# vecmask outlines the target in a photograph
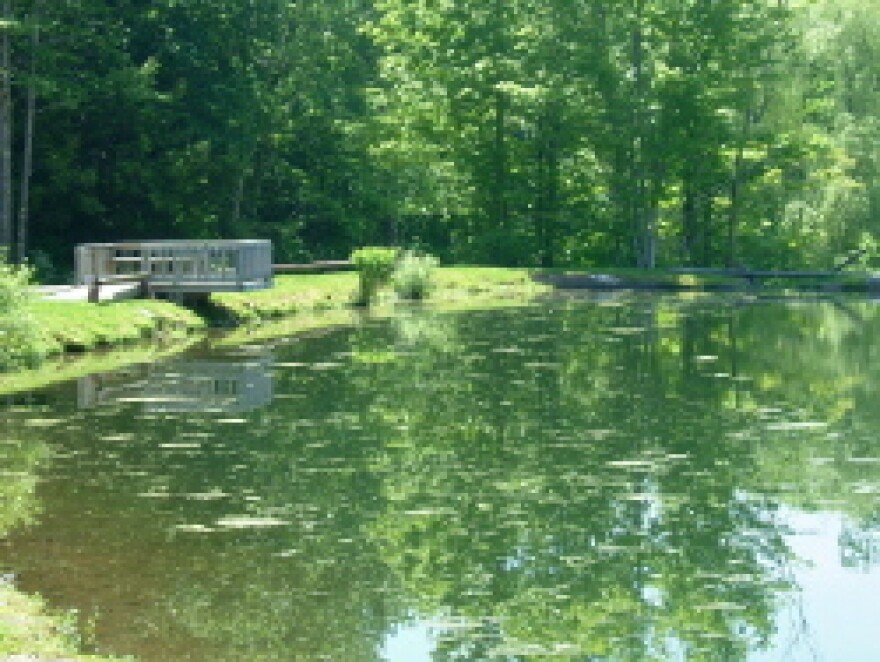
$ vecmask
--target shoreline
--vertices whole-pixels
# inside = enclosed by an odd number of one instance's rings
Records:
[[[207,338],[209,329],[219,327],[229,330],[218,342],[227,345],[353,323],[362,314],[388,314],[396,304],[391,296],[383,298],[367,312],[350,304],[357,289],[357,273],[349,272],[276,276],[274,288],[254,292],[213,294],[206,305],[194,310],[167,301],[135,300],[102,303],[35,301],[30,311],[42,334],[47,357],[38,367],[0,372],[0,395],[12,395],[98,372],[109,371],[137,363],[150,362],[172,356]],[[684,293],[733,293],[797,297],[821,294],[880,294],[880,279],[844,273],[834,278],[773,280],[757,285],[737,276],[623,269],[569,270],[533,270],[525,268],[469,267],[440,267],[435,274],[436,287],[430,298],[417,304],[440,310],[457,310],[526,302],[540,295],[576,291]]]
[[[227,329],[226,338],[239,338],[242,343],[254,338],[289,335],[353,322],[360,314],[386,314],[393,306],[393,298],[385,297],[368,310],[351,305],[357,288],[357,274],[352,272],[278,276],[272,289],[253,292],[214,294],[206,305],[194,310],[167,301],[155,300],[131,300],[96,303],[60,301],[34,301],[29,311],[40,332],[46,358],[39,366],[0,372],[0,396],[8,396],[44,387],[97,372],[110,371],[137,363],[150,362],[175,355],[208,338],[209,331],[214,328]],[[499,301],[526,301],[553,288],[534,282],[528,270],[478,267],[450,267],[437,270],[435,294],[420,305],[440,308],[481,307]]]

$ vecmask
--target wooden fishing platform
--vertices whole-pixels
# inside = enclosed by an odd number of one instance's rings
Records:
[[[173,241],[156,241],[82,244],[75,248],[75,275],[77,284],[89,288],[89,300],[99,300],[101,286],[125,283],[139,284],[143,295],[150,296],[157,294],[175,295],[202,294],[214,292],[236,292],[266,289],[272,286],[272,243],[267,240],[177,240]]]

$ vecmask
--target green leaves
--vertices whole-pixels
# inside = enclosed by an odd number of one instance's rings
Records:
[[[365,247],[352,252],[350,259],[357,269],[359,276],[359,287],[356,304],[367,306],[373,302],[380,288],[388,282],[394,270],[398,255],[398,249],[379,247]]]
[[[876,230],[871,223],[880,205],[876,85],[880,12],[857,1],[780,4],[759,1],[595,0],[442,0],[426,3],[386,0],[316,3],[283,0],[125,3],[111,9],[104,0],[42,4],[40,49],[29,57],[32,1],[19,0],[0,26],[12,39],[14,129],[19,132],[30,59],[36,64],[37,117],[32,204],[36,247],[66,264],[73,242],[95,238],[263,236],[273,239],[280,261],[343,257],[355,247],[379,242],[422,246],[447,261],[528,265],[721,264],[747,262],[756,266],[822,265]],[[799,236],[796,224],[780,222],[793,208],[809,208],[817,228]]]
[[[30,296],[28,289],[31,273],[30,268],[9,266],[0,253],[0,371],[26,366],[35,366],[43,357],[40,331],[31,316],[29,308]]]

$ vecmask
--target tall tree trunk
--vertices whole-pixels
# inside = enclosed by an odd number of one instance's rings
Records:
[[[559,173],[558,134],[559,128],[558,109],[552,105],[542,115],[537,125],[538,141],[537,176],[538,188],[535,205],[539,259],[540,266],[547,268],[554,266],[556,237],[559,209]]]
[[[546,197],[547,217],[545,221],[545,230],[542,260],[542,267],[553,267],[555,263],[556,237],[559,220],[559,160],[555,121],[554,120],[547,156],[547,188]]]
[[[733,171],[730,182],[730,205],[728,218],[727,237],[727,247],[726,266],[732,269],[736,264],[736,259],[737,247],[736,243],[739,220],[740,188],[740,172],[742,164],[743,154],[743,149],[741,144],[738,148],[733,167]]]
[[[27,91],[26,122],[22,163],[17,242],[17,255],[19,261],[24,262],[27,256],[27,251],[29,216],[29,198],[30,182],[33,166],[33,144],[35,124],[36,98],[36,86],[35,81],[37,69],[36,62],[39,46],[40,36],[39,27],[41,0],[34,0],[32,15],[33,27],[31,39],[31,47],[30,78]]]
[[[682,187],[683,193],[681,209],[682,219],[682,248],[685,262],[690,265],[694,265],[694,260],[696,245],[696,234],[698,211],[698,204],[696,195],[690,173],[686,173],[683,178]]]
[[[497,90],[495,96],[494,141],[495,179],[493,189],[493,202],[495,218],[498,228],[503,230],[507,225],[506,183],[507,177],[507,165],[505,137],[505,123],[506,105],[503,92]]]
[[[751,123],[751,112],[748,108],[743,114],[742,129],[738,142],[730,183],[730,207],[728,216],[726,265],[731,268],[737,265],[737,236],[739,221],[741,194],[741,181],[744,159],[744,149],[749,138]]]
[[[238,236],[241,216],[241,212],[244,199],[245,186],[247,175],[247,167],[242,167],[238,175],[233,196],[231,212],[229,224],[225,231],[223,238],[228,239]]]
[[[648,189],[645,169],[647,134],[648,128],[645,115],[647,88],[643,24],[644,4],[642,0],[637,0],[635,19],[632,35],[632,55],[634,82],[632,154],[633,190],[633,198],[631,208],[637,266],[644,268],[654,268],[656,250],[653,224],[647,198]]]
[[[13,121],[11,88],[12,84],[10,30],[8,24],[12,19],[12,9],[11,0],[3,0],[2,9],[2,19],[8,23],[2,30],[2,38],[0,38],[0,251],[6,252],[6,257],[12,260],[13,236],[12,195],[12,151]]]
[[[501,250],[501,242],[508,226],[507,189],[508,166],[505,133],[507,102],[504,92],[498,87],[504,79],[502,59],[506,54],[506,24],[507,12],[505,0],[496,0],[494,4],[494,33],[493,38],[494,60],[494,70],[492,78],[494,84],[493,167],[493,178],[491,200],[492,209],[491,214],[494,218],[495,226],[493,233],[496,245],[496,256],[508,261],[507,250]]]
[[[710,192],[705,191],[701,194],[702,210],[702,250],[703,254],[702,258],[703,264],[702,266],[707,267],[711,266],[712,258],[713,228],[712,229],[713,211],[713,199]]]

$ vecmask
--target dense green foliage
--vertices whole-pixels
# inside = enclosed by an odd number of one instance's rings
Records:
[[[419,255],[411,251],[407,251],[400,258],[391,277],[392,286],[400,299],[407,300],[423,300],[429,295],[435,284],[433,280],[434,271],[437,265],[437,260],[431,255]]]
[[[31,313],[31,303],[27,288],[31,273],[27,267],[16,267],[8,265],[0,253],[0,371],[22,366],[34,365],[42,359],[43,353],[39,340],[38,330]]]
[[[360,305],[369,305],[375,298],[380,288],[388,282],[394,272],[398,256],[398,251],[392,248],[378,247],[366,247],[355,250],[349,258],[357,270],[359,277],[359,284],[356,303]]]
[[[7,0],[0,35],[11,53],[0,91],[0,245],[27,246],[33,262],[66,267],[75,242],[136,238],[258,236],[274,240],[278,261],[345,257],[355,246],[392,243],[426,250],[448,262],[532,265],[624,266],[745,264],[764,267],[829,266],[855,248],[876,251],[880,202],[878,137],[880,8],[857,0],[681,2],[677,0],[547,0],[406,2],[402,0],[354,0],[342,3],[220,0],[142,2]]]

